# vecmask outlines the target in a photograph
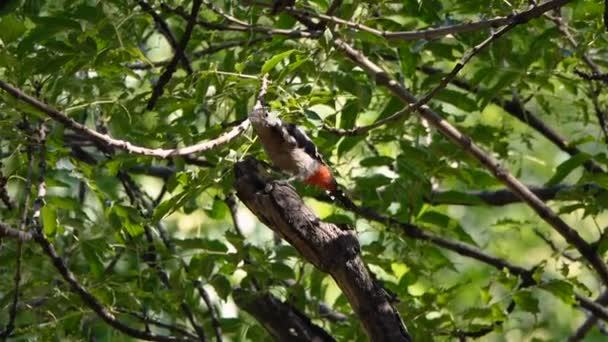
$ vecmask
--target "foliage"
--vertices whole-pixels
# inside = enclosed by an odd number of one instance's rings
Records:
[[[138,146],[171,149],[214,139],[245,119],[256,98],[262,74],[270,77],[268,104],[281,118],[301,125],[313,139],[352,198],[362,206],[533,271],[536,284],[528,284],[508,270],[448,250],[434,242],[413,239],[393,225],[367,220],[327,200],[317,191],[297,182],[296,187],[322,219],[356,226],[365,261],[387,289],[400,298],[397,307],[415,340],[451,340],[460,334],[481,335],[487,341],[560,341],[574,332],[588,315],[579,305],[581,296],[594,300],[604,287],[585,258],[524,202],[497,206],[483,198],[500,195],[504,185],[481,163],[414,114],[358,135],[339,133],[376,122],[402,109],[405,105],[335,46],[335,39],[342,38],[388,72],[420,99],[433,90],[462,57],[498,29],[494,27],[450,34],[433,39],[391,40],[353,27],[330,22],[313,30],[287,10],[274,13],[253,1],[205,1],[184,52],[188,61],[179,59],[152,111],[147,109],[149,99],[179,46],[174,49],[153,16],[142,8],[141,1],[66,1],[12,0],[0,4],[0,79],[39,99],[87,127]],[[291,246],[279,241],[241,205],[232,213],[233,164],[247,155],[267,159],[250,130],[233,140],[197,155],[168,158],[138,155],[91,139],[5,92],[0,92],[0,186],[15,206],[0,203],[0,221],[15,228],[21,225],[33,231],[38,223],[80,283],[121,320],[144,331],[144,324],[129,311],[194,331],[181,303],[185,303],[208,336],[213,336],[213,315],[218,316],[223,335],[233,340],[271,340],[259,322],[234,304],[234,291],[254,284],[297,307],[339,341],[367,340],[363,327],[332,279],[305,262]],[[607,168],[604,83],[601,72],[608,66],[602,1],[573,1],[561,9],[562,22],[554,11],[519,24],[479,52],[427,105],[468,136],[524,183],[556,191],[544,200],[604,258],[606,247]],[[0,323],[8,322],[15,291],[15,272],[20,269],[19,301],[13,334],[15,340],[125,339],[125,335],[102,321],[68,284],[36,243],[1,237],[0,254]],[[344,0],[332,15],[384,31],[408,31],[480,21],[527,10],[529,1],[449,0],[359,2]],[[193,1],[149,1],[180,44]],[[301,0],[295,8],[326,14],[331,1]],[[331,321],[318,310],[321,304],[347,316],[347,322]],[[531,115],[564,139],[561,144],[529,120]],[[47,184],[42,209],[38,181]],[[202,300],[198,284],[210,294],[210,304]],[[593,328],[587,338],[601,340],[601,330]],[[245,27],[229,20],[233,17],[255,26]],[[171,334],[166,329],[151,325],[152,332]],[[242,232],[236,231],[231,214],[235,214]],[[26,196],[32,209],[22,215]],[[312,37],[299,37],[297,32],[312,32]]]

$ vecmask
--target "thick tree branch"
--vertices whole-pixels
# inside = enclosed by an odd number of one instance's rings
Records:
[[[256,278],[252,276],[252,284],[248,290],[245,289],[235,290],[234,297],[236,304],[250,314],[277,340],[283,341],[292,340],[301,337],[313,342],[315,336],[322,341],[333,341],[333,338],[325,331],[316,325],[302,312],[287,302],[283,302],[269,293],[259,293],[260,287]],[[240,237],[244,238],[238,217],[238,206],[234,193],[229,193],[224,201],[228,206],[235,231]],[[246,264],[251,264],[249,254],[245,251],[244,260]]]
[[[546,205],[522,183],[501,166],[499,162],[474,143],[470,138],[462,133],[438,114],[425,105],[418,109],[418,113],[434,127],[476,159],[498,179],[520,197],[546,222],[562,235],[568,243],[575,247],[596,271],[602,280],[604,284],[608,284],[608,268],[602,259],[590,245],[571,227]],[[390,77],[383,69],[374,63],[359,51],[356,50],[338,37],[334,42],[337,48],[342,51],[356,64],[372,75],[378,84],[389,89],[392,94],[407,104],[416,103],[417,99],[401,85]]]
[[[244,120],[238,125],[214,139],[190,146],[172,149],[164,149],[160,148],[154,149],[134,145],[128,141],[124,140],[115,139],[108,135],[100,133],[81,124],[50,106],[33,97],[26,94],[21,90],[1,80],[0,81],[0,88],[18,100],[31,105],[45,114],[69,128],[104,146],[111,147],[126,151],[133,154],[137,154],[155,157],[164,159],[179,156],[185,156],[204,152],[230,142],[244,132],[249,126],[249,120]]]
[[[286,302],[283,302],[269,293],[259,293],[242,290],[236,290],[234,293],[234,299],[237,305],[242,308],[255,318],[272,336],[276,341],[296,341],[303,342],[308,341],[329,342],[336,340],[320,327],[314,324],[309,318],[296,308]]]
[[[366,219],[386,225],[397,229],[407,237],[418,240],[425,241],[458,254],[478,261],[493,267],[500,271],[508,270],[512,274],[517,276],[521,279],[522,283],[519,287],[525,287],[538,285],[538,281],[533,277],[535,269],[528,269],[511,263],[504,259],[490,255],[474,247],[462,242],[450,240],[433,234],[417,226],[407,223],[401,222],[391,217],[383,215],[371,209],[359,207],[352,203],[348,205],[341,203],[346,209],[351,211]],[[608,309],[603,307],[600,300],[595,302],[582,295],[575,293],[575,299],[581,307],[589,311],[594,315],[608,322]],[[606,296],[608,299],[608,292]]]
[[[187,24],[183,35],[180,40],[178,47],[175,49],[173,58],[167,66],[163,74],[159,78],[152,92],[152,94],[148,102],[147,109],[152,111],[158,99],[162,94],[166,85],[170,80],[173,74],[177,69],[177,64],[182,58],[186,58],[184,52],[191,37],[202,2],[201,0],[193,0],[191,12],[187,20]]]
[[[398,313],[391,304],[385,291],[373,280],[361,258],[358,240],[352,231],[343,230],[334,225],[320,221],[304,203],[291,186],[269,181],[259,162],[251,157],[235,164],[237,196],[261,221],[295,247],[305,258],[319,269],[332,275],[361,320],[370,339],[374,341],[412,341]]]

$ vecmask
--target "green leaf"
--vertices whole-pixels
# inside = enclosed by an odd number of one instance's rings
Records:
[[[517,292],[513,295],[513,299],[517,306],[522,310],[535,314],[539,313],[540,311],[538,306],[539,302],[537,298],[533,296],[532,292],[527,290],[522,290]]]
[[[271,263],[270,266],[271,271],[274,276],[276,276],[281,279],[295,279],[295,274],[292,268],[282,263]]]
[[[173,242],[178,246],[184,249],[202,249],[207,250],[211,252],[223,253],[227,253],[228,249],[226,245],[219,240],[215,240],[203,238],[188,238],[186,239],[173,239]]]
[[[556,172],[546,184],[548,186],[556,185],[565,178],[576,168],[582,165],[592,157],[586,153],[580,153],[573,156],[559,165],[556,169]]]
[[[386,166],[391,165],[393,164],[394,160],[393,158],[384,156],[375,156],[373,157],[369,157],[364,159],[360,161],[360,165],[364,167]]]
[[[47,205],[41,209],[41,215],[44,232],[47,237],[51,237],[56,234],[57,224],[57,219],[56,212],[55,208],[53,208]]]
[[[9,44],[14,41],[18,39],[27,30],[22,20],[18,20],[14,15],[8,15],[0,18],[0,38],[5,44]]]
[[[557,280],[552,280],[546,283],[539,285],[539,287],[551,293],[561,300],[567,304],[574,305],[576,302],[574,295],[574,289],[573,285],[565,281],[555,279]]]
[[[102,276],[104,269],[103,263],[102,263],[100,258],[93,247],[91,246],[86,241],[81,244],[81,249],[84,256],[86,260],[90,270],[94,277],[98,278]]]
[[[261,73],[264,74],[268,73],[271,70],[280,62],[284,59],[288,57],[297,50],[293,49],[292,49],[279,54],[274,56],[271,58],[266,62],[264,64],[261,69]]]
[[[218,294],[218,295],[221,299],[225,300],[227,299],[229,294],[232,292],[232,288],[227,278],[222,275],[216,273],[210,282],[210,283],[214,288]]]

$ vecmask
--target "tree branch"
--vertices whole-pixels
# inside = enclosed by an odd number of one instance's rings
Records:
[[[73,290],[78,294],[86,305],[90,308],[105,322],[117,330],[129,336],[140,339],[151,341],[167,342],[182,341],[194,341],[188,338],[180,338],[169,336],[158,335],[153,333],[140,330],[131,327],[121,322],[88,291],[80,284],[73,274],[67,267],[61,257],[59,257],[53,246],[42,234],[35,234],[34,237],[36,241],[42,248],[45,253],[51,260],[54,266],[59,272],[66,282],[68,282]]]
[[[476,159],[499,180],[505,184],[525,202],[546,222],[562,235],[568,243],[574,246],[597,272],[604,284],[608,284],[608,268],[602,259],[590,245],[571,227],[564,221],[523,184],[500,165],[500,163],[478,146],[467,136],[463,134],[438,114],[425,105],[418,109],[418,113],[434,127],[447,137],[456,143],[462,150],[467,152]],[[382,68],[375,64],[364,55],[347,44],[338,37],[334,42],[335,46],[344,53],[356,64],[375,77],[376,83],[389,89],[391,93],[405,103],[416,103],[417,99],[402,86],[388,75]]]
[[[581,341],[589,331],[592,327],[598,323],[598,319],[595,314],[591,314],[568,339],[569,342]],[[594,301],[598,304],[603,306],[608,305],[608,290],[606,290]]]
[[[291,186],[269,181],[268,176],[264,171],[260,171],[261,164],[253,158],[248,158],[235,165],[237,196],[261,221],[291,244],[310,262],[319,269],[332,275],[361,320],[370,339],[376,341],[412,341],[396,309],[392,306],[386,293],[370,275],[360,256],[359,244],[353,232],[343,230],[334,225],[320,221],[304,203]]]
[[[522,202],[522,199],[509,189],[501,189],[493,191],[472,191],[462,192],[450,190],[434,190],[427,200],[430,204],[437,205],[445,204],[452,205],[476,205],[483,204],[495,206],[500,206]],[[595,195],[599,195],[605,193],[605,189],[598,185],[591,183],[575,185],[560,184],[547,187],[542,187],[528,186],[531,192],[535,194],[540,200],[544,202],[557,199],[557,195],[561,192],[579,191],[586,192],[591,192]]]
[[[325,330],[315,324],[303,313],[293,306],[286,302],[283,302],[269,293],[257,293],[240,289],[242,290],[235,290],[233,297],[237,305],[242,308],[255,318],[272,336],[276,341],[298,341],[302,342],[307,341],[329,342],[336,341]]]
[[[152,17],[158,27],[161,34],[165,37],[169,44],[172,48],[175,55],[178,55],[181,60],[182,64],[184,68],[188,74],[192,74],[193,72],[190,62],[185,54],[184,49],[182,48],[173,34],[165,20],[144,0],[137,0],[140,7]]]
[[[0,89],[2,89],[19,101],[29,104],[41,111],[50,117],[76,132],[83,134],[88,138],[104,146],[111,147],[126,151],[133,154],[137,154],[166,159],[171,157],[184,156],[205,152],[222,145],[230,142],[244,132],[249,126],[249,120],[244,120],[238,125],[214,139],[190,146],[172,149],[164,149],[160,148],[154,149],[134,145],[128,141],[124,140],[115,139],[108,135],[100,133],[87,127],[37,99],[26,94],[21,90],[1,80],[0,81]]]
[[[227,49],[234,47],[239,47],[252,45],[262,41],[267,41],[271,39],[268,35],[265,37],[260,37],[248,40],[237,40],[229,41],[210,46],[206,48],[192,53],[192,56],[198,58],[218,52]],[[171,59],[150,63],[141,62],[128,65],[128,68],[135,70],[143,70],[150,69],[154,67],[159,67],[167,65],[171,62]]]
[[[13,300],[10,307],[8,321],[4,329],[0,333],[0,338],[5,339],[11,335],[14,329],[14,325],[17,315],[17,309],[20,293],[20,287],[22,267],[22,253],[23,243],[32,239],[33,237],[31,233],[26,231],[30,218],[29,215],[30,209],[31,189],[34,160],[33,153],[33,139],[29,136],[26,138],[27,142],[26,151],[28,163],[25,188],[25,192],[20,221],[18,229],[14,230],[4,223],[0,222],[0,236],[12,236],[17,239],[16,248],[16,263],[14,279],[14,289]],[[23,130],[29,130],[29,123],[24,115],[22,124]]]
[[[6,224],[1,222],[0,223],[0,237],[7,237],[16,239],[23,242],[26,242],[32,239],[33,239],[33,236],[30,232],[24,231],[17,229],[12,228]]]
[[[360,135],[380,126],[403,119],[410,113],[417,110],[427,103],[449,84],[458,73],[474,56],[517,25],[524,23],[533,18],[541,15],[546,11],[550,10],[558,6],[559,3],[569,1],[567,0],[557,0],[548,2],[538,7],[534,7],[530,10],[514,16],[518,20],[509,21],[508,24],[492,34],[486,39],[465,53],[460,60],[447,75],[443,77],[439,84],[424,96],[418,100],[409,104],[403,109],[393,114],[370,125],[357,127],[350,129],[339,129],[330,127],[325,124],[325,128],[334,133],[340,135]]]
[[[270,36],[279,35],[295,38],[314,38],[319,37],[322,33],[322,31],[299,30],[277,29],[270,27],[249,24],[245,25],[238,24],[234,25],[228,25],[213,23],[198,19],[197,24],[205,28],[213,30],[226,31],[253,32]],[[166,11],[177,14],[179,16],[187,18],[187,14],[180,8],[172,8],[168,5],[162,4],[162,8]]]
[[[383,119],[379,120],[372,124],[365,126],[361,126],[346,130],[327,127],[325,128],[336,134],[343,135],[358,135],[366,133],[373,129],[392,122],[398,121],[404,118],[410,113],[417,110],[428,102],[448,85],[448,84],[457,74],[471,59],[475,55],[504,34],[520,23],[514,22],[504,27],[490,35],[487,39],[483,41],[464,54],[461,59],[453,68],[450,73],[443,77],[439,84],[424,96],[415,102],[408,105],[403,109]]]
[[[531,127],[563,151],[573,156],[583,152],[575,146],[571,146],[564,137],[560,135],[557,131],[548,125],[530,111],[525,109],[523,105],[515,98],[508,100],[498,97],[494,97],[490,100],[498,106],[503,108],[505,112],[516,118],[526,125]],[[451,83],[459,88],[475,94],[485,93],[485,91],[478,87],[474,87],[464,80],[453,79]],[[598,164],[592,160],[588,160],[582,165],[590,172],[603,172],[603,168]],[[419,69],[430,76],[441,72],[441,70],[426,66],[424,66]]]
[[[297,9],[294,7],[288,7],[284,9],[287,13],[311,17],[324,21],[346,26],[352,29],[363,31],[388,40],[402,40],[407,41],[411,40],[424,39],[430,40],[439,38],[447,35],[470,32],[490,28],[495,28],[508,25],[524,23],[532,19],[540,16],[544,13],[553,9],[560,7],[573,0],[552,0],[518,13],[486,20],[443,27],[408,31],[397,31],[393,32],[376,29],[365,25],[340,18],[334,16],[321,14],[306,10]],[[256,5],[266,6],[270,7],[270,4],[263,4],[256,1]]]
[[[162,94],[166,85],[170,80],[173,74],[177,69],[177,65],[180,59],[185,58],[184,51],[191,37],[202,2],[201,0],[193,0],[191,12],[187,20],[187,24],[183,35],[179,43],[179,46],[175,49],[173,58],[167,66],[163,74],[159,77],[158,81],[153,90],[151,97],[148,102],[147,109],[152,111],[158,99]]]

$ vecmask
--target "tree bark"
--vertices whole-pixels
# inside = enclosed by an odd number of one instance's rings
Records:
[[[335,342],[335,339],[320,327],[312,323],[310,319],[296,308],[289,304],[281,301],[269,293],[248,293],[244,290],[237,290],[234,294],[234,299],[236,303],[255,318],[277,341],[294,342]]]
[[[371,341],[413,341],[398,313],[390,302],[391,298],[381,286],[371,275],[361,258],[359,244],[354,231],[322,221],[305,205],[300,197],[290,185],[270,179],[260,162],[253,158],[247,158],[235,165],[236,182],[235,187],[239,198],[262,222],[296,248],[302,256],[320,270],[331,275],[343,292],[360,320]]]

